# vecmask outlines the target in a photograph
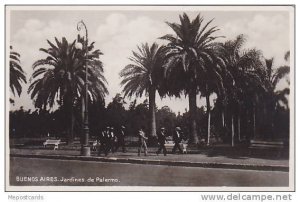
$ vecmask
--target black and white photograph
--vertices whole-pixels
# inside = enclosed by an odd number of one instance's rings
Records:
[[[295,191],[295,135],[294,131],[295,37],[295,9],[293,5],[268,6],[232,5],[223,6],[179,5],[23,5],[5,5],[5,89],[6,93],[5,126],[5,191],[217,191]]]

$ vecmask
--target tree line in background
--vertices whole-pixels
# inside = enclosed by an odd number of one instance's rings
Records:
[[[81,133],[84,101],[85,65],[87,65],[90,131],[92,135],[97,135],[105,126],[110,125],[117,128],[123,125],[127,126],[128,134],[135,134],[139,127],[145,126],[150,137],[155,139],[157,127],[165,126],[171,132],[175,126],[181,126],[189,137],[190,141],[198,145],[202,139],[209,145],[212,137],[217,138],[234,146],[237,141],[256,138],[267,139],[289,138],[289,108],[288,101],[289,87],[277,91],[277,85],[289,72],[290,66],[275,67],[272,59],[265,59],[258,49],[244,49],[245,35],[239,35],[234,39],[220,43],[218,39],[224,37],[217,35],[220,29],[216,26],[211,26],[212,20],[205,22],[203,17],[199,15],[192,21],[185,13],[179,16],[180,23],[167,23],[174,33],[164,35],[159,39],[166,41],[167,45],[150,44],[146,43],[139,45],[130,58],[131,63],[124,67],[120,73],[123,89],[122,94],[117,94],[111,103],[105,107],[105,96],[108,92],[106,87],[107,83],[103,75],[103,66],[100,58],[102,54],[100,50],[94,48],[94,43],[88,44],[85,39],[80,36],[70,44],[64,37],[61,41],[55,38],[55,43],[48,41],[49,49],[39,49],[47,54],[47,58],[36,61],[33,65],[34,72],[31,77],[28,92],[31,96],[37,110],[33,112],[22,109],[10,112],[10,129],[12,135],[23,136],[27,128],[28,135],[37,136],[50,132],[54,134],[64,134],[72,142],[75,132],[79,137]],[[174,114],[167,105],[158,110],[155,104],[157,91],[161,97],[171,96],[176,97],[187,96],[189,101],[189,111],[182,114]],[[19,54],[11,50],[10,59],[10,87],[12,92],[21,93],[21,82],[26,82],[26,78],[20,65]],[[137,105],[136,100],[130,103],[129,109],[124,109],[125,97],[140,97],[144,94],[149,98],[142,103]],[[198,108],[196,104],[201,97],[206,98],[206,106]],[[58,110],[50,112],[56,102],[59,106]],[[213,108],[211,98],[212,93],[216,95]],[[289,51],[286,52],[285,60],[289,62]]]

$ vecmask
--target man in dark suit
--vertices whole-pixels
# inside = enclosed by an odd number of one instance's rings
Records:
[[[159,134],[158,133],[158,138],[159,148],[157,152],[156,153],[158,156],[161,151],[162,149],[165,157],[167,155],[167,151],[165,146],[166,140],[165,132],[166,132],[165,128],[162,127]]]
[[[117,138],[115,134],[114,127],[110,127],[109,134],[110,132],[110,148],[113,154],[115,151],[115,147],[117,142]]]
[[[118,133],[117,134],[117,139],[118,141],[116,145],[115,151],[117,151],[119,147],[122,147],[122,152],[124,153],[126,152],[125,145],[125,126],[122,125]]]
[[[179,144],[182,140],[181,132],[181,128],[180,127],[176,127],[175,130],[175,132],[173,134],[173,140],[175,144],[172,150],[172,153],[175,153],[178,147],[179,152],[182,153],[182,150]]]
[[[101,131],[99,135],[98,136],[98,141],[97,139],[98,143],[98,156],[100,156],[103,151],[104,155],[106,152],[106,138],[105,131]]]
[[[111,141],[110,128],[111,127],[107,126],[105,131],[103,131],[104,139],[103,137],[104,141],[104,148],[105,156],[107,156],[111,148]]]

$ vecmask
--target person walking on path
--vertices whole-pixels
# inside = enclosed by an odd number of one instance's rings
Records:
[[[147,156],[147,147],[146,140],[148,139],[145,135],[145,131],[144,133],[143,128],[142,128],[138,131],[139,143],[138,151],[138,155],[139,157],[142,149],[143,147],[144,151],[144,155]]]
[[[156,153],[158,156],[162,149],[165,157],[167,155],[167,151],[165,146],[166,140],[165,132],[165,128],[161,128],[161,130],[159,134],[158,133],[158,138],[159,148],[157,152]]]
[[[117,140],[117,138],[114,132],[114,128],[112,127],[111,126],[109,130],[110,138],[110,146],[109,146],[111,151],[112,151],[113,154],[115,152],[115,148]]]
[[[125,143],[125,126],[122,125],[119,132],[117,134],[117,141],[118,139],[115,150],[116,151],[120,148],[118,147],[122,147],[122,152],[124,153],[126,152]]]
[[[104,141],[103,141],[104,143],[104,150],[105,156],[107,156],[111,148],[111,141],[110,128],[108,125],[105,131],[103,131],[104,139],[103,137]]]
[[[182,141],[181,130],[181,128],[180,127],[176,127],[175,130],[175,132],[173,134],[173,140],[175,144],[172,150],[172,152],[174,155],[178,147],[179,152],[182,153],[184,152],[182,150],[179,143]]]
[[[98,156],[100,156],[102,152],[105,154],[106,154],[106,138],[105,131],[101,131],[98,137]]]

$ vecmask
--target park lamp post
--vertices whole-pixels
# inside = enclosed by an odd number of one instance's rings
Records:
[[[80,31],[83,29],[85,30],[85,37],[84,44],[82,44],[79,42],[77,42],[76,47],[76,48],[81,49],[85,51],[84,55],[85,59],[84,58],[85,74],[85,82],[84,107],[84,111],[83,130],[83,136],[84,136],[81,148],[81,155],[84,156],[90,156],[91,152],[90,154],[89,135],[89,131],[88,112],[88,69],[86,61],[88,52],[88,31],[86,26],[82,19],[81,21],[77,23],[77,30]]]

